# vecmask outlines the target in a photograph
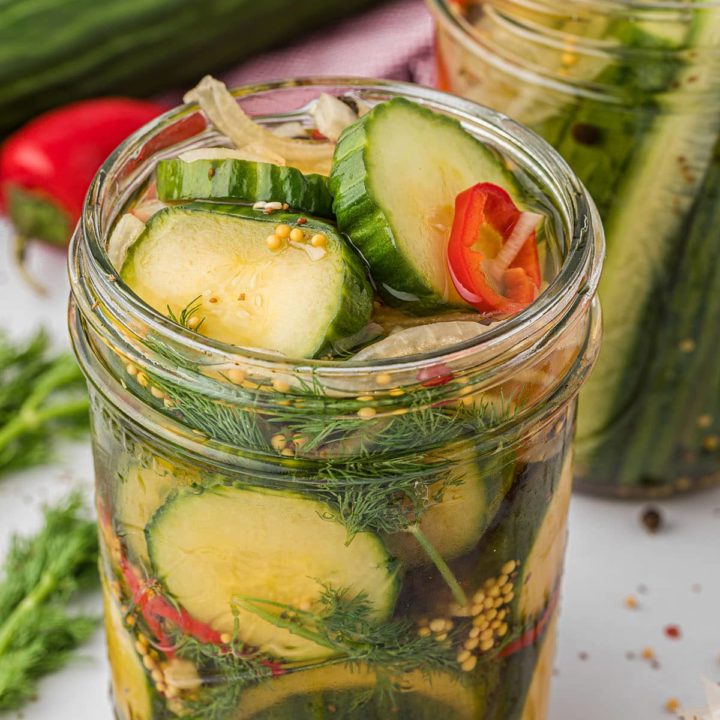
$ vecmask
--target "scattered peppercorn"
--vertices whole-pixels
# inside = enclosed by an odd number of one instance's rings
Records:
[[[667,637],[671,639],[681,639],[681,632],[680,628],[676,625],[671,624],[665,627],[664,632]]]
[[[666,701],[665,706],[666,711],[672,713],[676,713],[680,706],[680,702],[675,698],[671,698]]]
[[[647,531],[653,534],[657,532],[661,529],[663,522],[662,514],[659,509],[653,506],[649,506],[643,510],[641,518],[643,524]]]
[[[594,125],[587,123],[575,123],[572,128],[572,137],[580,144],[591,146],[598,145],[602,140],[602,132],[600,128]]]
[[[634,596],[630,595],[625,598],[625,606],[630,609],[636,609],[638,606],[638,602],[636,598]]]

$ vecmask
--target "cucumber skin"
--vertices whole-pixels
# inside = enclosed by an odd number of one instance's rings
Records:
[[[299,217],[303,217],[306,221],[301,227],[306,230],[313,230],[339,239],[344,262],[344,277],[342,283],[342,296],[338,312],[327,330],[323,343],[315,352],[315,357],[331,349],[334,342],[356,333],[369,322],[372,314],[373,291],[367,276],[367,270],[361,259],[354,250],[337,231],[336,227],[318,218],[286,212],[275,212],[267,215],[246,206],[196,202],[180,206],[183,211],[226,214],[245,219],[267,223],[270,227],[282,223],[296,225]],[[123,267],[122,277],[131,260],[134,250],[147,232],[147,229],[129,249]],[[149,228],[153,222],[162,221],[163,214],[173,211],[177,208],[167,208],[157,213],[148,223]]]
[[[651,383],[664,383],[656,375],[659,358],[666,355],[666,316],[675,312],[662,301],[675,294],[670,287],[683,251],[683,230],[663,236],[661,227],[658,238],[667,245],[663,255],[664,274],[656,275],[653,290],[640,300],[644,306],[639,320],[626,334],[627,340],[619,350],[626,359],[624,370],[610,383],[598,384],[599,370],[589,380],[580,397],[577,471],[586,490],[603,486],[607,489],[619,484],[640,486],[666,484],[662,477],[672,475],[667,466],[662,471],[650,447],[642,451],[634,447],[636,440],[645,445],[643,434],[657,435],[659,415],[649,415],[642,406],[653,406]],[[604,273],[599,290],[601,304],[608,291],[612,274],[608,269],[615,255],[623,252],[622,228],[614,220],[623,213],[623,183],[637,171],[648,151],[646,137],[656,123],[664,123],[662,108],[656,100],[657,94],[669,89],[684,65],[677,57],[659,57],[640,68],[631,64],[610,67],[599,75],[597,81],[620,89],[622,101],[633,109],[629,112],[585,98],[558,116],[532,127],[559,151],[579,176],[593,197],[605,224],[608,246]],[[614,36],[629,47],[658,50],[676,47],[669,41],[621,21],[614,29]],[[601,413],[606,419],[604,428],[591,434],[583,432],[584,420],[597,415],[593,397],[599,398],[612,408]],[[579,123],[590,125],[598,131],[598,142],[587,144],[580,142],[573,132]],[[598,368],[602,369],[611,347],[606,341],[601,351]],[[689,45],[700,28],[688,25]],[[677,438],[664,437],[675,446]],[[634,460],[626,462],[625,454],[634,456]],[[657,458],[665,456],[656,446]]]
[[[156,170],[158,198],[163,201],[209,200],[222,201],[240,200],[249,202],[264,201],[276,201],[288,203],[292,209],[325,218],[333,219],[332,200],[328,186],[327,178],[318,174],[305,175],[296,168],[279,166],[275,164],[234,159],[182,161],[179,157],[158,162]]]
[[[675,301],[663,317],[664,323],[643,391],[643,401],[636,404],[636,411],[612,435],[608,442],[618,445],[616,457],[620,458],[616,476],[618,484],[638,484],[638,478],[649,487],[665,484],[684,474],[686,464],[679,442],[689,451],[696,451],[702,444],[701,434],[717,432],[720,427],[720,364],[717,360],[718,345],[717,330],[720,326],[720,244],[712,229],[720,228],[720,141],[716,147],[713,162],[684,231],[682,255],[676,267],[676,281],[669,293]],[[710,415],[715,426],[700,431],[696,421],[700,415]],[[695,349],[690,353],[680,351],[679,344],[688,339],[695,342]],[[711,473],[717,466],[717,454],[714,464],[711,458],[702,472]],[[591,486],[596,471],[593,467],[584,482]],[[598,480],[605,478],[600,470]]]
[[[378,292],[389,305],[402,307],[419,315],[466,306],[449,304],[427,283],[421,279],[398,245],[386,215],[378,203],[366,162],[366,151],[374,122],[397,106],[412,107],[414,112],[422,113],[434,123],[444,123],[456,127],[459,132],[466,132],[457,121],[424,108],[402,98],[397,99],[377,105],[367,114],[345,129],[336,146],[330,178],[330,190],[334,198],[334,210],[340,230],[349,236],[368,264]]]
[[[229,67],[262,50],[271,49],[356,11],[376,4],[377,0],[306,0],[300,3],[289,0],[207,0],[203,2],[188,0],[107,0],[101,3],[77,0],[73,4],[35,0],[5,0],[0,6],[0,29],[3,39],[0,47],[0,134],[4,134],[43,111],[78,99],[100,95],[146,96],[193,82],[206,73]],[[242,41],[238,42],[238,28],[252,28],[242,34]]]

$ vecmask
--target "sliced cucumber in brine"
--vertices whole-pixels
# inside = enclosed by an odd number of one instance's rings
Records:
[[[228,157],[187,160],[182,157],[159,161],[156,170],[158,198],[164,202],[189,200],[242,201],[250,202],[263,201],[274,201],[286,203],[293,209],[328,218],[333,218],[332,197],[329,191],[327,178],[318,174],[304,174],[297,168]]]
[[[218,631],[232,635],[237,629],[240,641],[275,657],[293,661],[324,658],[334,655],[333,649],[281,627],[238,604],[236,600],[253,604],[267,614],[282,615],[284,605],[321,615],[326,609],[321,599],[328,586],[351,597],[363,593],[372,609],[373,618],[382,621],[392,613],[398,590],[398,581],[393,563],[380,538],[368,532],[357,533],[349,542],[345,526],[331,519],[332,511],[329,506],[298,494],[258,488],[218,486],[200,492],[188,490],[175,494],[155,515],[147,531],[148,547],[154,570],[169,592],[194,618]]]
[[[464,130],[457,121],[398,97],[378,106],[345,130],[337,145],[330,177],[330,187],[335,199],[334,208],[340,229],[348,235],[367,261],[380,292],[389,304],[405,304],[411,309],[422,312],[456,306],[468,307],[455,289],[448,269],[447,246],[453,221],[455,196],[478,182],[489,182],[501,186],[517,199],[517,183],[503,161],[495,152]]]
[[[473,720],[484,716],[485,699],[480,691],[446,673],[414,671],[402,675],[402,691],[390,700],[379,691],[377,675],[370,667],[363,665],[350,666],[337,664],[328,667],[299,671],[266,681],[245,691],[237,709],[229,718],[232,720],[385,720],[390,717],[400,720],[428,720],[439,716],[446,720]]]
[[[428,489],[429,499],[427,508],[421,516],[417,526],[423,537],[444,560],[452,560],[472,550],[478,543],[493,519],[512,481],[512,471],[489,462],[479,463],[469,461],[455,465],[448,476]],[[386,542],[391,552],[407,567],[415,567],[433,562],[412,532],[400,532],[388,536]]]
[[[108,588],[107,581],[102,577],[102,583],[105,627],[108,657],[110,662],[112,681],[112,692],[115,705],[121,717],[134,720],[150,720],[154,717],[153,706],[153,691],[149,675],[135,649],[135,641],[125,627],[118,607]]]
[[[129,250],[121,272],[122,278],[141,299],[161,313],[181,317],[187,308],[192,308],[191,317],[185,319],[188,327],[214,339],[240,346],[249,346],[278,352],[297,358],[317,356],[338,340],[356,333],[368,323],[372,309],[372,291],[362,262],[333,226],[311,217],[298,226],[299,215],[286,213],[264,214],[243,206],[206,203],[194,203],[162,210],[150,219],[145,230]],[[303,230],[303,241],[298,241],[274,235],[278,224]],[[312,245],[314,235],[322,235],[320,246]]]

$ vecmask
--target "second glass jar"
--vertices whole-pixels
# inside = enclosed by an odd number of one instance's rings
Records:
[[[604,342],[596,368],[580,398],[577,445],[577,485],[586,491],[623,497],[655,497],[718,484],[720,475],[720,267],[720,3],[662,1],[654,3],[537,0],[530,3],[517,0],[429,0],[437,23],[438,84],[445,89],[498,109],[537,131],[563,154],[594,197],[605,226],[608,250],[599,292],[604,314]]]

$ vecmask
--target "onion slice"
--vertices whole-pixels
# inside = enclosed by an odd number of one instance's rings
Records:
[[[221,132],[228,137],[237,148],[241,150],[251,145],[255,151],[268,151],[281,156],[289,164],[305,171],[311,170],[319,172],[324,171],[329,172],[335,145],[328,143],[320,143],[277,136],[269,130],[257,124],[242,110],[224,84],[208,75],[203,78],[197,86],[185,94],[184,102],[197,102],[212,124]]]

